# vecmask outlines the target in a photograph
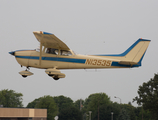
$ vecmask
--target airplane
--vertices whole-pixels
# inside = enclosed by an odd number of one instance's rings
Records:
[[[65,78],[65,74],[60,71],[62,69],[91,69],[112,68],[129,68],[140,67],[141,63],[146,51],[151,40],[144,39],[140,38],[124,52],[120,54],[114,54],[110,55],[106,54],[90,55],[84,55],[76,54],[63,42],[53,34],[47,32],[39,31],[34,31],[33,33],[40,44],[40,49],[30,50],[20,50],[8,52],[12,55],[15,56],[16,59],[19,64],[26,67],[26,70],[20,72],[18,73],[24,77],[24,78],[34,74],[29,71],[30,66],[31,67],[42,69],[46,69],[45,72],[51,77],[55,80],[57,80],[61,78]]]

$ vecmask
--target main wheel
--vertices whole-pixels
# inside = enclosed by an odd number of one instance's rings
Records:
[[[59,80],[58,76],[54,76],[54,80]]]

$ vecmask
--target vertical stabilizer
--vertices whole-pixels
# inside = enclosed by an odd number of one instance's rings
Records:
[[[151,40],[142,39],[138,39],[135,43],[130,46],[126,51],[120,54],[106,55],[97,55],[100,56],[106,56],[111,57],[111,58],[120,60],[119,64],[128,65],[133,66],[134,64],[136,68],[136,66],[141,66],[141,62],[147,49],[149,44]]]
[[[136,42],[123,53],[121,54],[125,54],[124,55],[121,61],[120,60],[120,64],[132,65],[136,65],[141,66],[141,62],[146,51],[150,42],[150,40],[140,39],[139,38]]]

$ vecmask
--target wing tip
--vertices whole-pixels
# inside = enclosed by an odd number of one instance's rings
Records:
[[[138,41],[152,41],[148,39],[147,39],[139,38]]]
[[[50,33],[42,31],[35,31],[32,33],[36,34],[34,33],[41,34],[48,34],[52,35],[52,33]]]

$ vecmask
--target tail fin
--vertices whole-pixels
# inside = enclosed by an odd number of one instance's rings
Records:
[[[121,60],[119,63],[120,64],[129,65],[134,66],[132,65],[141,66],[141,62],[143,58],[147,48],[148,48],[148,46],[150,42],[150,40],[140,39],[139,38],[136,42],[123,53],[121,54],[123,58]]]
[[[119,64],[125,65],[129,65],[135,67],[141,66],[141,62],[143,58],[147,48],[148,48],[148,46],[150,42],[150,40],[142,39],[138,39],[134,44],[129,47],[126,51],[121,54],[111,55],[98,55],[101,56],[110,56],[116,58],[118,58],[120,60]]]

